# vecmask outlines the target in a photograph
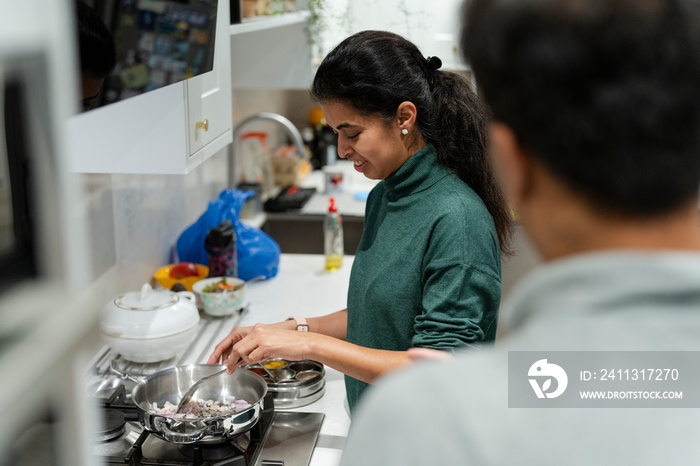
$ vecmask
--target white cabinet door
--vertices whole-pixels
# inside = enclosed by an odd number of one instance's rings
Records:
[[[232,109],[230,41],[228,36],[229,24],[229,2],[220,0],[218,4],[215,50],[215,58],[214,69],[210,72],[187,80],[188,131],[189,155],[196,160],[192,163],[200,163],[224,147],[232,141]]]
[[[70,167],[73,172],[90,173],[186,174],[205,160],[225,147],[232,141],[232,125],[229,20],[229,0],[218,0],[214,70],[208,73],[71,117],[68,122],[68,137],[71,156]],[[206,120],[209,128],[196,130],[196,123]]]

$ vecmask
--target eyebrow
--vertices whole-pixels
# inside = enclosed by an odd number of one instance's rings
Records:
[[[344,123],[339,125],[334,129],[338,130],[346,128],[355,127],[357,127],[357,125],[355,125],[348,123]]]

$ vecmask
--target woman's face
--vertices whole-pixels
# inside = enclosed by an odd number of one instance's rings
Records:
[[[338,136],[338,155],[353,162],[355,170],[361,173],[369,179],[384,179],[397,170],[411,156],[402,139],[401,129],[397,123],[388,126],[383,120],[375,116],[365,116],[360,114],[349,105],[335,101],[322,103],[322,110],[327,123]]]

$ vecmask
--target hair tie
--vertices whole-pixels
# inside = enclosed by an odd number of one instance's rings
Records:
[[[435,78],[435,74],[438,69],[442,66],[442,62],[439,58],[435,56],[424,58],[423,55],[415,51],[412,55],[416,60],[420,67],[429,85],[431,92],[434,88]]]
[[[427,58],[428,66],[433,72],[441,68],[442,64],[442,63],[441,59],[435,56],[432,56]]]

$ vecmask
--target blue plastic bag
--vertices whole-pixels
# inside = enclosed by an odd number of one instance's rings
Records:
[[[246,199],[254,195],[253,191],[242,191],[233,189],[222,191],[216,200],[210,201],[206,211],[200,216],[198,220],[182,232],[176,243],[177,260],[208,265],[208,256],[204,246],[208,231],[226,219],[232,222],[236,235],[236,245],[239,279],[248,280],[260,276],[271,278],[277,275],[279,265],[280,249],[278,244],[270,237],[259,229],[242,223],[238,218],[241,209]]]

